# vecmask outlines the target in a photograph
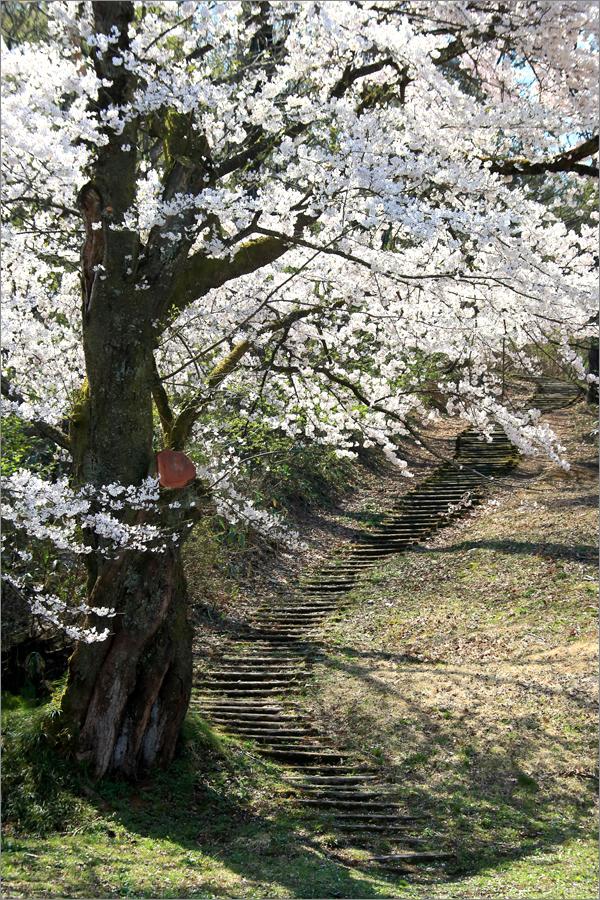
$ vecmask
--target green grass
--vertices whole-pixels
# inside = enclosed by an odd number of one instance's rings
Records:
[[[188,716],[180,750],[171,768],[136,786],[108,779],[93,787],[84,771],[56,756],[44,735],[52,708],[49,704],[36,707],[9,697],[4,704],[4,851],[2,860],[5,897],[253,897],[389,897],[390,880],[364,874],[335,860],[326,820],[301,815],[286,798],[280,769],[254,755],[248,746],[213,732],[196,714]]]

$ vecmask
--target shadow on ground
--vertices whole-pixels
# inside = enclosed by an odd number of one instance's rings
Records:
[[[510,554],[539,556],[553,560],[573,560],[594,562],[598,555],[598,549],[595,545],[583,544],[566,544],[540,541],[534,542],[527,541],[491,540],[481,540],[465,541],[433,550],[429,549],[425,552],[432,554],[445,554],[474,549],[487,549]]]
[[[138,882],[136,896],[178,896],[182,897],[239,896],[241,882],[246,892],[244,896],[260,897],[264,896],[366,898],[385,896],[381,878],[373,879],[336,859],[336,847],[317,837],[327,829],[327,820],[300,813],[282,798],[263,812],[253,811],[249,798],[241,795],[252,793],[255,802],[258,781],[266,779],[261,789],[273,792],[281,789],[280,769],[270,763],[261,771],[261,762],[252,759],[252,753],[232,751],[233,741],[228,751],[234,755],[205,771],[192,772],[184,761],[178,761],[169,772],[137,787],[107,782],[100,788],[104,802],[128,834],[175,845],[189,865],[199,853],[203,858],[195,863],[199,875],[194,879],[193,864],[177,893],[149,893]],[[233,874],[236,889],[226,887]],[[209,871],[203,871],[208,857]]]
[[[561,735],[545,726],[543,717],[515,711],[508,730],[518,735],[518,747],[505,740],[507,724],[499,721],[497,735],[487,735],[488,741],[472,740],[470,707],[449,719],[403,694],[401,678],[393,685],[372,673],[373,660],[390,662],[430,680],[443,680],[450,689],[463,679],[473,679],[473,672],[456,666],[428,664],[405,655],[363,651],[342,647],[319,661],[332,672],[359,680],[370,692],[370,703],[348,701],[350,713],[344,724],[349,743],[363,749],[363,757],[379,768],[383,776],[398,788],[398,796],[408,812],[426,816],[422,835],[428,838],[432,849],[452,850],[457,856],[442,872],[425,876],[429,884],[441,884],[503,866],[508,862],[551,852],[575,838],[590,837],[598,785],[598,770],[531,771],[533,762],[549,746],[557,760],[577,755],[579,735],[566,732]],[[503,691],[516,687],[527,690],[551,703],[573,704],[594,716],[596,704],[566,687],[554,689],[521,678],[479,673],[477,677]],[[415,884],[421,879],[417,876],[410,877]]]

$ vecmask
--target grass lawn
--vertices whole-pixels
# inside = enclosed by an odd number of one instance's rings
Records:
[[[57,760],[40,735],[40,720],[49,709],[21,707],[4,711],[5,761],[10,807],[4,814],[22,815],[20,827],[7,823],[4,836],[3,873],[4,896],[11,897],[272,897],[389,897],[389,881],[350,869],[329,858],[325,824],[298,813],[284,795],[285,788],[279,768],[263,761],[241,743],[213,734],[196,716],[189,715],[180,755],[170,770],[134,787],[110,779],[93,789],[83,775]],[[35,759],[37,776],[31,775]]]

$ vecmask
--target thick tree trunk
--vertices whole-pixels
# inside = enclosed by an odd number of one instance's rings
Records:
[[[152,356],[156,343],[155,322],[163,291],[143,269],[139,234],[124,227],[124,217],[136,198],[138,128],[133,116],[118,131],[100,123],[107,140],[98,147],[90,172],[92,180],[81,188],[78,201],[87,233],[82,250],[82,327],[87,379],[71,425],[75,478],[96,487],[109,484],[138,485],[153,471]],[[110,770],[133,778],[155,764],[166,764],[173,756],[178,733],[188,705],[191,683],[191,630],[187,619],[185,586],[179,550],[171,545],[165,553],[124,551],[116,561],[101,553],[102,540],[91,534],[91,544],[98,552],[89,555],[88,605],[116,609],[116,617],[107,621],[114,631],[105,642],[79,645],[71,659],[67,686],[63,700],[61,723],[73,737],[77,756],[89,762],[98,778]],[[132,2],[93,2],[92,7],[97,32],[118,35],[103,51],[92,55],[101,86],[92,114],[128,107],[136,88],[136,75],[115,59],[129,50],[129,27],[136,13]],[[166,258],[161,254],[160,273]]]
[[[191,686],[191,629],[187,619],[185,584],[179,550],[171,545],[166,552],[122,552],[116,561],[98,552],[90,555],[88,604],[95,608],[115,608],[117,616],[106,621],[114,633],[104,642],[79,645],[71,659],[68,682],[62,705],[65,724],[74,735],[76,757],[88,762],[97,778],[110,771],[134,778],[155,764],[167,764],[173,755],[179,730],[188,705]],[[104,284],[95,280],[84,319],[84,341],[88,382],[79,435],[79,478],[98,487],[114,482],[137,486],[153,471],[152,364],[153,337],[145,320],[143,303],[148,295],[132,296],[120,279],[108,276]],[[165,510],[159,525],[171,524]],[[99,552],[101,540],[91,537]]]
[[[179,552],[171,550],[163,554],[127,554],[98,577],[91,599],[94,605],[112,605],[119,610],[114,634],[105,642],[79,645],[71,660],[68,685],[63,702],[63,711],[76,730],[76,756],[90,764],[97,778],[110,771],[135,778],[156,764],[165,765],[172,759],[179,731],[188,706],[191,686],[191,628],[188,621],[185,584]]]

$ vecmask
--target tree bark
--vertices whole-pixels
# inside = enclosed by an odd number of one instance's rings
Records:
[[[126,555],[98,577],[90,600],[95,605],[112,604],[118,611],[115,633],[105,642],[79,645],[70,661],[68,684],[61,708],[75,731],[75,751],[77,758],[88,763],[96,777],[112,772],[134,779],[155,765],[167,765],[173,757],[179,732],[188,706],[191,687],[192,659],[191,655],[192,633],[187,614],[187,600],[181,558],[178,550],[171,550],[164,554],[139,553]]]
[[[187,616],[185,583],[179,549],[171,544],[165,552],[123,551],[116,560],[102,554],[102,541],[92,534],[93,553],[89,555],[88,602],[92,608],[108,607],[116,610],[117,616],[106,621],[113,632],[107,641],[78,646],[70,662],[68,682],[62,705],[63,721],[74,738],[76,756],[89,764],[96,778],[110,771],[134,779],[155,764],[167,764],[173,756],[179,731],[188,705],[192,678],[191,631]],[[74,457],[78,462],[78,478],[97,487],[116,482],[127,485],[138,485],[154,470],[152,398],[154,339],[147,310],[153,306],[151,292],[134,292],[122,277],[120,266],[113,264],[103,279],[95,277],[90,291],[84,291],[83,330],[87,378],[86,392],[81,399]],[[162,509],[157,525],[178,524],[169,520],[170,510]],[[146,513],[125,514],[128,522],[140,521]]]
[[[117,617],[107,620],[114,633],[104,642],[79,645],[71,659],[68,682],[62,706],[69,727],[75,736],[76,757],[89,763],[97,778],[110,771],[134,778],[155,764],[166,764],[172,759],[180,727],[187,708],[191,687],[191,628],[187,619],[185,583],[179,549],[171,545],[165,553],[124,551],[116,561],[101,555],[101,544],[96,537],[89,567],[88,604],[94,608],[113,607]],[[153,469],[151,387],[152,337],[123,286],[107,278],[108,287],[93,287],[91,316],[85,319],[84,337],[88,383],[78,457],[81,461],[80,478],[98,487],[114,482],[138,485]]]
[[[173,757],[179,730],[189,702],[192,672],[191,629],[187,616],[185,583],[179,548],[171,542],[165,552],[122,551],[117,558],[102,552],[102,540],[92,532],[89,537],[93,550],[88,556],[88,603],[92,608],[113,607],[117,615],[105,622],[113,631],[106,641],[78,645],[71,660],[59,727],[71,736],[75,756],[88,762],[96,778],[111,772],[134,778],[156,764],[167,764]],[[90,171],[91,179],[79,192],[78,202],[87,234],[82,250],[82,330],[87,377],[71,421],[71,441],[75,480],[98,487],[117,482],[123,485],[139,485],[154,469],[152,395],[156,320],[161,291],[156,280],[151,285],[141,271],[140,235],[124,227],[124,215],[134,202],[136,185],[137,122],[131,117],[119,132],[103,124],[107,142],[99,145]],[[136,88],[136,75],[114,60],[129,49],[129,26],[136,15],[132,2],[93,2],[94,26],[99,33],[118,35],[117,44],[93,55],[93,64],[102,84],[92,113],[128,106]],[[164,505],[158,517],[152,512],[152,524],[177,526],[176,514]],[[146,513],[123,513],[128,522],[140,521]]]

